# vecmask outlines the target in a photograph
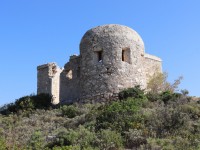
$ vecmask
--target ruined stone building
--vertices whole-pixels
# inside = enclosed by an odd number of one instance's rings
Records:
[[[64,102],[69,103],[81,100],[86,101],[103,101],[117,97],[117,93],[123,89],[139,85],[143,88],[145,88],[149,78],[151,76],[157,71],[162,72],[162,62],[160,58],[145,53],[144,48],[144,44],[142,39],[137,32],[128,27],[114,24],[110,24],[108,25],[98,26],[87,31],[80,42],[80,56],[75,55],[71,56],[69,62],[66,63],[63,70],[54,63],[45,64],[37,67],[38,74],[37,77],[37,93],[47,93],[53,95],[53,103]]]

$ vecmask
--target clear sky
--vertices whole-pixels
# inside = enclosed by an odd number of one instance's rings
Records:
[[[200,96],[199,86],[200,86],[200,0],[1,0],[0,3],[0,92],[0,105],[14,101],[18,98],[32,93],[36,93],[37,85],[37,73],[36,66],[49,62],[55,62],[62,67],[68,60],[70,55],[75,54],[79,54],[79,42],[84,33],[89,29],[96,26],[106,24],[120,24],[128,26],[132,28],[138,32],[144,40],[146,52],[161,57],[163,61],[163,70],[169,72],[169,80],[172,81],[182,75],[184,78],[180,87],[182,89],[188,89],[191,95]]]

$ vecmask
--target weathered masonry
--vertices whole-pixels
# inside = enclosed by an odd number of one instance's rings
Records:
[[[145,53],[143,41],[137,32],[128,27],[114,24],[95,27],[87,31],[80,42],[80,56],[75,55],[71,56],[69,62],[66,63],[63,70],[54,63],[45,64],[37,67],[38,73],[37,93],[47,93],[53,95],[53,103],[63,102],[68,103],[79,101],[105,101],[113,98],[117,98],[117,93],[122,89],[139,85],[143,88],[145,88],[149,78],[151,76],[156,72],[162,72],[162,62],[160,58]]]

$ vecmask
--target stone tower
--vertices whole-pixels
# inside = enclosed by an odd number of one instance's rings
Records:
[[[139,85],[143,88],[145,88],[149,77],[153,75],[156,71],[161,72],[162,70],[162,66],[161,59],[155,56],[150,55],[145,53],[144,49],[144,45],[143,41],[137,32],[128,27],[114,24],[110,24],[96,27],[91,29],[86,32],[82,39],[80,43],[80,56],[74,56],[76,55],[70,57],[70,61],[64,66],[64,70],[58,69],[60,71],[57,71],[54,80],[57,80],[54,82],[47,82],[50,84],[44,84],[48,78],[49,80],[50,74],[46,75],[40,70],[41,66],[38,69],[38,93],[49,93],[48,90],[43,90],[53,86],[54,87],[50,94],[55,95],[54,90],[60,92],[54,97],[59,98],[57,101],[63,101],[68,103],[80,100],[85,101],[105,101],[110,99],[117,98],[117,93],[123,89]],[[57,84],[59,80],[59,88]],[[51,71],[51,68],[47,69]],[[48,64],[45,66],[49,66]]]
[[[37,94],[44,93],[52,95],[52,103],[54,104],[58,104],[59,102],[60,82],[60,74],[62,70],[54,63],[47,63],[49,64],[42,65],[37,67],[38,72],[37,77]]]

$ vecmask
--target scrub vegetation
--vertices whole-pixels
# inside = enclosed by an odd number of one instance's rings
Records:
[[[45,94],[37,95],[32,95],[20,98],[14,103],[3,106],[0,110],[0,150],[60,150],[118,150],[122,149],[153,150],[196,150],[200,149],[200,101],[189,96],[187,90],[176,91],[179,83],[182,78],[177,79],[173,84],[166,82],[166,74],[156,74],[150,81],[148,85],[148,90],[144,91],[138,86],[124,90],[119,93],[119,100],[115,101],[109,101],[108,103],[84,104],[77,103],[70,105],[59,105],[55,106],[51,105],[51,97]]]

